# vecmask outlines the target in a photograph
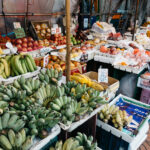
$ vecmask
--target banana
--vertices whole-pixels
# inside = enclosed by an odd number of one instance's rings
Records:
[[[34,60],[30,54],[26,54],[26,55],[30,60],[33,66],[34,70],[37,70],[37,67]]]
[[[3,63],[0,62],[0,74],[2,74],[3,73],[5,68]]]
[[[3,63],[6,76],[7,77],[11,76],[10,75],[10,69],[8,63],[5,59],[1,58],[3,59],[0,59],[0,63],[1,61]]]
[[[14,62],[14,60],[16,56],[13,56],[11,59],[11,67],[15,75],[18,76],[19,74],[15,67]]]
[[[25,74],[26,73],[28,72],[26,67],[24,59],[21,59],[21,64]]]
[[[0,135],[0,144],[4,149],[11,150],[12,148],[12,147],[7,137],[3,135]]]
[[[2,123],[3,129],[7,128],[8,123],[10,116],[10,114],[9,113],[5,113],[2,117]]]
[[[14,60],[14,64],[11,65],[14,65],[14,69],[16,69],[20,74],[24,74],[24,72],[23,68],[21,64],[21,58],[20,57],[22,56],[18,55],[17,56],[13,56],[15,57]]]
[[[8,128],[13,128],[15,126],[16,122],[19,117],[18,115],[12,115],[9,120],[8,123]]]
[[[63,150],[66,150],[67,148],[67,146],[69,142],[71,139],[72,138],[70,138],[66,140],[63,146]]]
[[[34,69],[32,65],[31,61],[29,57],[25,57],[27,63],[31,73],[32,71],[33,73]]]
[[[28,73],[29,71],[30,73],[30,69],[26,59],[24,58],[25,65]]]
[[[20,131],[22,138],[22,143],[24,143],[26,139],[26,134],[25,129],[23,129]]]
[[[31,137],[27,137],[26,141],[24,142],[22,146],[22,150],[27,150],[31,147],[32,143],[32,138]]]
[[[13,147],[15,146],[15,140],[16,136],[13,130],[9,130],[8,133],[8,137],[10,142]]]
[[[22,143],[23,143],[22,140],[22,136],[20,132],[18,132],[15,137],[15,146],[17,147],[21,147]]]

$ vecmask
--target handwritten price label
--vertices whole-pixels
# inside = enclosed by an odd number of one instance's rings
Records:
[[[43,67],[46,67],[48,65],[49,61],[49,55],[47,54],[44,58],[43,63]]]
[[[99,83],[102,82],[108,83],[108,69],[104,69],[100,68],[98,71],[98,81]]]

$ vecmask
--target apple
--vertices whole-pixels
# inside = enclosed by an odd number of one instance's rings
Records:
[[[38,41],[34,41],[33,44],[34,46],[38,46]]]
[[[16,42],[18,44],[22,44],[22,40],[21,39],[17,39]]]
[[[27,39],[29,42],[33,42],[34,41],[32,37],[28,37]]]
[[[27,49],[28,51],[32,51],[33,50],[32,47],[28,47]]]
[[[17,49],[21,49],[23,47],[19,44],[16,45]]]
[[[32,42],[29,42],[28,45],[28,47],[33,47],[33,46]]]
[[[38,48],[39,47],[35,46],[34,45],[33,50],[37,50]]]
[[[22,47],[27,48],[27,43],[23,43],[22,46]]]
[[[25,44],[26,43],[28,42],[27,38],[23,38],[22,40]]]
[[[40,49],[44,47],[45,46],[39,45],[38,48]]]
[[[23,47],[25,48],[22,48],[22,52],[27,52],[27,48]]]

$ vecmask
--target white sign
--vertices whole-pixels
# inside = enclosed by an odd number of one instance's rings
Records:
[[[44,55],[43,66],[44,67],[46,67],[48,65],[49,61],[49,56],[48,53],[45,57]]]
[[[61,33],[61,28],[60,27],[58,28],[51,28],[51,34],[57,34]]]
[[[13,22],[14,28],[15,29],[21,28],[21,26],[20,22]]]
[[[89,40],[93,40],[93,36],[92,35],[88,35],[87,37]]]
[[[102,82],[108,83],[108,69],[104,69],[100,68],[98,71],[98,81],[99,83]]]
[[[84,28],[88,28],[88,18],[84,18]]]
[[[50,47],[45,47],[40,49],[40,53],[47,53],[51,51],[52,50],[54,50]]]

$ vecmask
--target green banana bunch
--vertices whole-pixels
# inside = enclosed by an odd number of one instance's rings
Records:
[[[2,85],[0,87],[0,100],[8,102],[13,101],[17,101],[18,99],[22,99],[21,100],[26,98],[26,91],[24,90],[19,90],[14,87],[15,86],[8,85],[7,87]]]
[[[0,135],[0,147],[1,147],[5,150],[5,149],[10,150],[14,150],[18,149],[25,150],[29,150],[29,149],[31,146],[33,142],[33,141],[32,137],[26,135],[26,133],[25,129],[23,129],[19,132],[15,133],[12,129],[10,129],[7,134],[8,135]]]
[[[72,137],[68,139],[63,143],[62,141],[58,141],[55,145],[55,147],[50,147],[49,150],[96,150],[97,146],[97,145],[98,144],[93,142],[93,137],[91,136],[87,137],[86,135],[81,133],[77,133],[77,136],[74,138],[72,138]]]
[[[47,69],[45,70],[41,70],[40,74],[39,75],[39,79],[43,82],[47,83],[56,84],[57,85],[59,80],[62,78],[63,72],[61,71],[56,70],[58,69]]]
[[[7,129],[12,129],[17,132],[25,126],[25,122],[13,111],[8,112],[10,111],[6,112],[0,117],[0,131]]]
[[[27,79],[25,79],[22,75],[22,77],[17,79],[17,80],[14,81],[13,86],[18,89],[21,90],[25,90],[29,96],[31,95],[39,89],[41,84],[40,80],[31,78]]]

